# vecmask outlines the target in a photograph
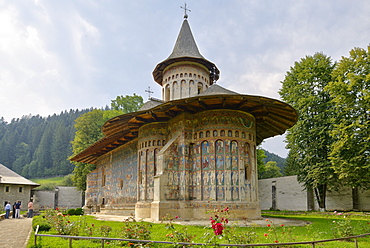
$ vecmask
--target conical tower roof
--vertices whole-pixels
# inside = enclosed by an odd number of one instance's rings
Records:
[[[182,61],[197,62],[203,65],[212,72],[215,76],[214,80],[217,80],[219,76],[219,71],[215,64],[205,59],[200,53],[196,44],[195,40],[193,36],[188,22],[185,17],[174,47],[172,52],[168,58],[162,62],[157,65],[153,72],[153,76],[155,81],[161,85],[162,85],[163,73],[166,67],[173,63]]]

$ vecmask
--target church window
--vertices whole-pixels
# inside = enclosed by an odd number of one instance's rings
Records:
[[[192,77],[192,73],[189,73],[189,77]]]
[[[184,77],[183,76],[182,72],[180,75],[180,78]]]
[[[151,145],[151,141],[148,141],[148,147],[152,146]]]
[[[220,136],[223,137],[225,136],[225,130],[221,130]]]
[[[174,79],[174,75],[172,75],[172,79]]]
[[[215,130],[213,132],[213,137],[217,137],[218,136],[218,132],[219,131]]]
[[[245,139],[246,137],[246,136],[245,132],[242,132],[242,138]]]
[[[119,181],[119,187],[122,191],[123,187],[123,181],[121,178]]]
[[[239,131],[235,131],[235,137],[237,137],[238,139],[239,135]]]
[[[156,175],[157,175],[157,155],[159,151],[159,149],[155,149],[154,152],[154,166],[153,171],[154,169],[153,174]]]
[[[164,146],[166,142],[165,141],[164,139],[162,142],[162,146]]]
[[[180,77],[179,76],[179,74],[176,74],[176,78]]]
[[[199,134],[199,138],[203,138],[203,132],[200,132]]]
[[[159,146],[161,145],[161,141],[159,139],[157,142],[158,147]]]
[[[185,72],[184,77],[188,77],[188,74],[186,73]]]
[[[147,147],[147,140],[145,143],[145,147]]]
[[[194,139],[197,139],[197,133],[194,134]]]
[[[202,83],[198,83],[198,94],[202,93],[203,89],[203,87]]]
[[[210,131],[206,131],[206,137],[210,137]]]
[[[250,133],[249,136],[249,140],[252,140],[252,137]]]
[[[165,101],[169,101],[170,99],[170,85],[166,85],[164,95],[164,99]]]
[[[105,186],[106,182],[106,178],[104,168],[102,171],[102,186]]]
[[[232,131],[230,129],[228,132],[228,137],[232,137]]]

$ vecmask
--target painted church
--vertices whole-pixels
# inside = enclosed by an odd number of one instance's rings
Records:
[[[207,211],[228,206],[234,218],[242,218],[255,219],[260,218],[260,208],[258,196],[258,189],[256,155],[256,148],[264,139],[282,134],[297,122],[297,112],[291,106],[278,100],[259,96],[240,94],[226,89],[217,84],[220,72],[216,65],[202,56],[199,51],[185,14],[179,34],[172,52],[168,58],[158,64],[153,71],[153,77],[162,89],[162,100],[151,98],[136,112],[117,116],[107,121],[102,128],[104,137],[71,159],[72,160],[96,165],[96,169],[88,174],[85,207],[93,211],[107,214],[128,215],[134,213],[137,218],[148,218],[154,220],[159,220],[166,215],[177,216],[184,220],[199,219],[209,219]]]

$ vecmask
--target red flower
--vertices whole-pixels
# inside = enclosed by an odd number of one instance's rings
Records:
[[[267,237],[269,235],[266,233],[264,233],[264,236]]]
[[[278,240],[273,241],[276,243],[278,243]]]
[[[282,227],[285,225],[283,224],[279,225]]]
[[[267,224],[267,227],[270,227],[271,225],[272,224]]]

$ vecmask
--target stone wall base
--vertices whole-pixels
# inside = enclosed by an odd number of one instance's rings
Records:
[[[229,220],[252,219],[261,219],[261,211],[258,203],[234,202],[211,202],[201,201],[195,202],[163,201],[161,202],[137,202],[135,208],[135,214],[136,218],[144,219],[149,218],[155,221],[160,221],[166,216],[173,218],[177,216],[185,221],[190,220],[208,220],[213,214],[213,209],[223,209],[227,207],[230,209],[230,213]]]

